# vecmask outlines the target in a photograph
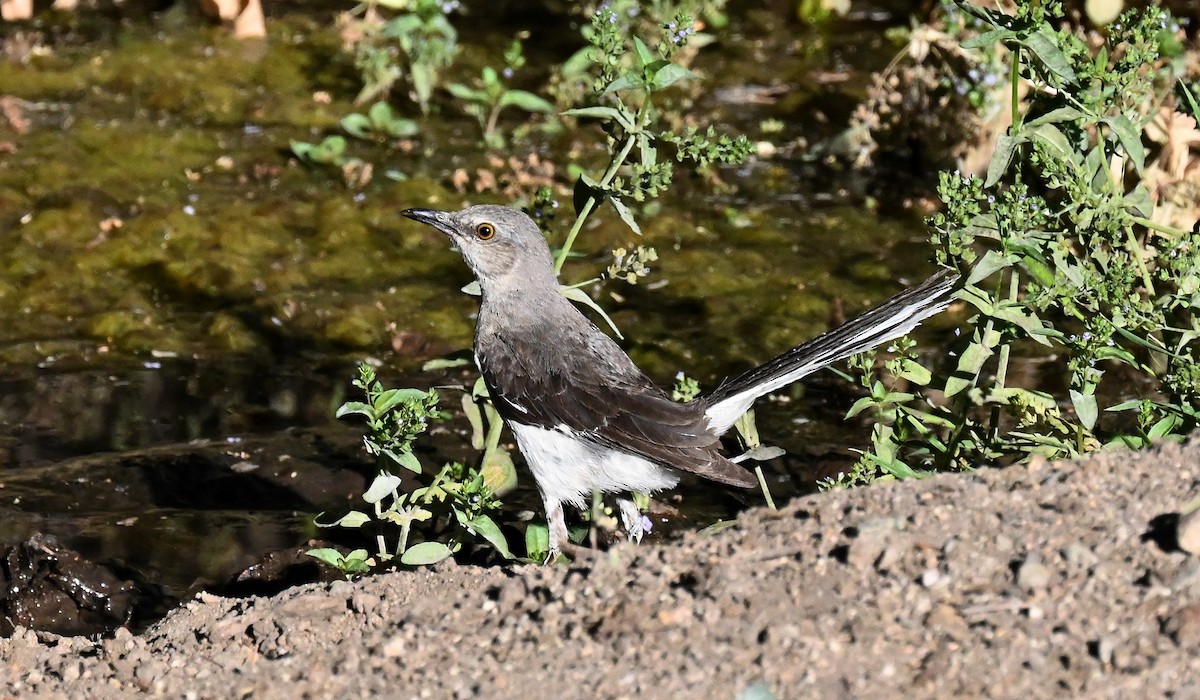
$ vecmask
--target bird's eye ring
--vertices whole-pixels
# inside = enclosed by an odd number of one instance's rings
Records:
[[[494,237],[495,233],[495,227],[489,223],[481,223],[476,228],[477,237],[481,240],[488,240]]]

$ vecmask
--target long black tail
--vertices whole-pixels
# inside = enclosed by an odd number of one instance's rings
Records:
[[[724,433],[759,397],[796,381],[813,372],[840,360],[906,334],[926,319],[942,311],[951,301],[950,294],[959,278],[954,271],[943,271],[915,287],[902,292],[875,308],[852,320],[780,355],[763,365],[725,382],[702,399],[709,405],[706,412],[712,429],[718,434]]]

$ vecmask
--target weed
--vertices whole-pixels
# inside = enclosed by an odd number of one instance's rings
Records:
[[[932,470],[1020,460],[1033,456],[1070,457],[1118,443],[1141,448],[1164,436],[1177,439],[1196,427],[1200,402],[1199,352],[1194,341],[1200,334],[1200,233],[1166,223],[1146,184],[1147,174],[1165,168],[1162,154],[1151,163],[1147,132],[1163,109],[1175,114],[1174,101],[1180,93],[1177,28],[1163,9],[1131,10],[1110,27],[1107,42],[1094,51],[1074,32],[1053,27],[1062,17],[1061,2],[1019,3],[1013,16],[961,3],[961,9],[979,19],[988,29],[963,45],[967,50],[1002,43],[1008,50],[1013,126],[1001,137],[983,178],[942,172],[939,190],[945,209],[929,219],[939,262],[962,270],[966,283],[958,297],[976,311],[954,353],[955,368],[939,375],[922,365],[906,340],[890,349],[898,354],[878,369],[872,353],[855,361],[851,368],[869,394],[854,405],[849,415],[867,412],[875,419],[871,445],[850,473],[828,481],[825,486],[844,486],[886,476],[911,477]],[[1065,357],[1067,395],[1012,385],[1007,374],[1013,357],[1032,342]],[[1122,379],[1157,397],[1101,406],[1097,391],[1104,377],[1119,366]],[[1032,88],[1023,96],[1018,87],[1022,80]],[[1135,420],[1121,419],[1121,412],[1134,412]]]
[[[366,420],[365,450],[379,463],[379,472],[361,498],[372,507],[371,512],[353,510],[330,523],[316,523],[322,527],[362,528],[370,524],[377,529],[375,553],[360,549],[343,556],[335,549],[313,549],[308,553],[350,576],[393,561],[409,566],[431,565],[452,555],[469,542],[478,539],[486,542],[502,557],[513,558],[504,535],[491,515],[501,506],[496,494],[512,486],[511,462],[496,455],[499,427],[481,441],[481,447],[490,446],[479,469],[448,462],[435,472],[427,472],[413,452],[412,445],[432,421],[446,417],[437,409],[438,393],[413,389],[384,389],[371,366],[363,363],[353,384],[365,393],[366,402],[351,401],[338,408],[337,417],[358,415]],[[397,473],[411,473],[408,483]],[[399,528],[392,542],[390,528]],[[418,533],[420,541],[412,541]]]

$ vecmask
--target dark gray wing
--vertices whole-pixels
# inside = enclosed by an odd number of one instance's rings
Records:
[[[535,347],[523,337],[508,333],[489,336],[486,343],[476,347],[476,359],[499,413],[507,420],[549,429],[570,429],[576,436],[610,448],[626,451],[661,465],[689,472],[722,483],[749,488],[757,483],[751,474],[719,454],[719,440],[709,431],[703,405],[674,402],[649,380],[606,335],[559,334],[554,344]]]

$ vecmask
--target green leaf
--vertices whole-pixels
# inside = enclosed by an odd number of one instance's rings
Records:
[[[1126,211],[1136,216],[1147,218],[1152,216],[1154,208],[1154,204],[1150,194],[1144,183],[1139,182],[1131,191],[1124,196],[1123,200],[1123,206]]]
[[[526,555],[529,559],[540,562],[546,557],[549,551],[549,531],[547,525],[539,523],[530,523],[525,530],[525,543]]]
[[[314,519],[314,524],[320,527],[338,527],[357,528],[371,520],[370,516],[364,513],[357,511],[351,511],[332,523],[324,524],[318,521],[319,515]]]
[[[635,36],[633,38],[635,51],[639,62],[639,67],[644,67],[649,65],[655,61],[655,55],[639,37]]]
[[[458,358],[437,358],[428,361],[422,365],[421,370],[424,372],[429,372],[468,366],[472,364],[472,360],[464,357]]]
[[[1184,95],[1184,100],[1190,109],[1186,114],[1196,119],[1200,119],[1200,106],[1192,92],[1181,77],[1176,84],[1179,90]]]
[[[978,375],[987,359],[993,354],[992,350],[979,342],[971,342],[960,357],[956,370],[946,381],[945,393],[947,397],[952,396],[967,388],[975,385]]]
[[[346,144],[344,137],[336,135],[331,135],[322,140],[319,144],[312,144],[296,141],[290,141],[292,150],[298,157],[311,162],[321,164],[336,164],[344,155]]]
[[[344,560],[343,556],[338,550],[331,548],[315,548],[306,551],[306,554],[332,567],[340,569]]]
[[[1139,409],[1142,403],[1142,399],[1133,399],[1122,403],[1111,406],[1105,409],[1107,411],[1123,411]]]
[[[503,94],[499,101],[500,106],[515,106],[530,112],[552,113],[556,110],[551,103],[540,97],[532,93],[521,90],[510,90]]]
[[[754,410],[751,409],[747,411],[735,421],[734,428],[741,437],[744,445],[748,448],[752,449],[760,445],[761,442],[757,428]]]
[[[1025,141],[1024,136],[1016,136],[1005,134],[998,138],[993,156],[989,164],[985,180],[985,187],[989,188],[995,185],[1006,172],[1018,145]]]
[[[393,112],[387,102],[380,101],[375,103],[369,108],[368,113],[371,122],[379,128],[393,120]]]
[[[759,445],[749,450],[741,455],[739,459],[745,459],[753,461],[765,461],[785,455],[786,451],[780,447],[767,445]]]
[[[464,412],[472,428],[471,443],[473,449],[480,450],[484,449],[486,433],[482,413],[473,395],[468,393],[464,393],[462,399],[462,404]]]
[[[1147,432],[1147,436],[1152,439],[1160,438],[1166,435],[1174,433],[1181,424],[1182,420],[1177,414],[1168,414],[1161,419]]]
[[[368,488],[362,495],[362,499],[367,502],[372,504],[377,503],[394,492],[401,482],[400,478],[394,475],[384,472],[377,475]]]
[[[697,534],[703,536],[711,536],[723,531],[736,527],[738,523],[737,520],[729,519],[731,520],[719,520],[700,530]]]
[[[423,109],[428,102],[433,92],[434,78],[433,68],[426,64],[417,62],[410,66],[410,78],[413,89],[418,98],[418,102],[422,105]]]
[[[559,71],[564,77],[572,77],[579,76],[586,72],[586,70],[596,62],[592,59],[593,48],[590,46],[585,46],[574,53],[561,64]]]
[[[481,73],[482,81],[485,87],[491,92],[491,91],[501,87],[498,74],[496,70],[490,66],[484,66]]]
[[[434,541],[427,541],[409,547],[400,557],[401,563],[411,566],[425,566],[437,563],[451,556],[453,552],[448,546],[443,543]]]
[[[1079,120],[1086,118],[1087,114],[1074,107],[1067,106],[1055,109],[1041,116],[1026,122],[1025,126],[1030,128],[1039,126],[1045,124]]]
[[[581,303],[590,308],[602,317],[620,340],[624,338],[615,324],[603,309],[588,295],[580,289],[560,286],[560,293],[565,297],[570,300]]]
[[[420,132],[420,125],[414,120],[401,118],[397,118],[385,123],[384,128],[388,136],[394,138],[406,138],[414,136]]]
[[[1126,154],[1139,173],[1143,170],[1146,153],[1141,137],[1141,132],[1124,114],[1112,117],[1107,117],[1101,121],[1109,126],[1117,137]]]
[[[932,378],[930,370],[913,360],[909,359],[905,359],[902,364],[902,368],[899,375],[900,377],[920,386],[926,386],[931,382]]]
[[[1165,348],[1160,345],[1156,345],[1124,328],[1118,326],[1114,328],[1115,332],[1126,340],[1137,345],[1155,352],[1161,353],[1175,359],[1191,363],[1191,358],[1174,353]]]
[[[603,90],[601,94],[608,94],[619,91],[629,89],[639,89],[645,87],[645,80],[639,75],[630,73],[618,77],[614,80]]]
[[[1096,398],[1094,394],[1084,393],[1071,389],[1069,392],[1076,414],[1084,428],[1090,432],[1094,428],[1098,415],[1098,407]]]
[[[1048,70],[1057,75],[1068,83],[1075,83],[1078,79],[1069,62],[1058,46],[1054,31],[1047,23],[1038,26],[1036,31],[1027,35],[1017,42],[1028,48]]]
[[[449,92],[454,96],[460,99],[470,102],[482,103],[486,104],[489,100],[487,93],[482,90],[474,89],[459,83],[449,83],[446,87]]]
[[[615,196],[608,199],[623,222],[627,224],[635,234],[642,235],[642,232],[635,220],[632,213],[626,205]]]
[[[1021,258],[1022,267],[1040,284],[1044,286],[1052,286],[1055,281],[1055,276],[1053,270],[1046,264],[1042,261],[1028,255],[1023,255]]]
[[[347,402],[338,408],[335,414],[335,418],[341,418],[347,415],[362,415],[366,417],[370,420],[374,420],[377,416],[375,409],[366,403],[360,402]]]
[[[514,557],[501,530],[491,517],[485,514],[480,514],[469,521],[468,527],[491,544],[500,555],[507,559],[513,559]]]
[[[970,272],[965,284],[970,285],[975,285],[1000,270],[1011,266],[1019,259],[1014,255],[1006,255],[996,250],[988,250]]]
[[[1036,126],[1029,132],[1030,138],[1046,147],[1049,152],[1059,158],[1077,164],[1081,161],[1075,152],[1067,138],[1055,125],[1046,123]]]
[[[961,48],[971,50],[989,47],[1000,41],[1011,39],[1017,35],[1013,30],[1000,28],[991,30],[965,40],[961,44]]]
[[[427,392],[421,390],[410,388],[402,389],[390,389],[383,392],[375,399],[374,406],[378,415],[382,415],[401,403],[422,403],[427,395]]]
[[[484,377],[480,376],[475,382],[472,387],[471,394],[478,398],[488,398],[490,397]]]
[[[871,396],[859,398],[851,407],[844,418],[849,419],[855,417],[863,411],[872,406],[876,405],[877,402],[875,398]]]
[[[669,63],[656,71],[651,82],[651,89],[656,91],[664,89],[676,83],[687,80],[698,79],[698,75],[684,67],[673,63]]]
[[[386,449],[382,452],[396,464],[417,474],[421,474],[423,470],[418,458],[410,451],[396,452]]]
[[[656,148],[654,147],[651,135],[644,131],[639,133],[637,139],[639,150],[641,165],[648,170],[656,165],[658,153]]]
[[[502,496],[510,492],[516,487],[518,480],[516,469],[511,457],[505,449],[498,446],[486,453],[480,467],[480,472],[489,491],[496,496]]]
[[[1020,302],[1002,301],[993,309],[992,317],[1005,321],[1020,328],[1031,338],[1041,344],[1049,346],[1049,341],[1045,338],[1046,334],[1041,332],[1046,328],[1040,318],[1030,313]]]
[[[587,107],[567,110],[560,114],[580,118],[592,118],[596,119],[616,121],[625,129],[629,129],[632,123],[629,117],[617,109],[612,107]]]
[[[342,129],[356,138],[365,139],[370,137],[372,126],[371,120],[365,115],[355,113],[345,116],[340,122]]]

